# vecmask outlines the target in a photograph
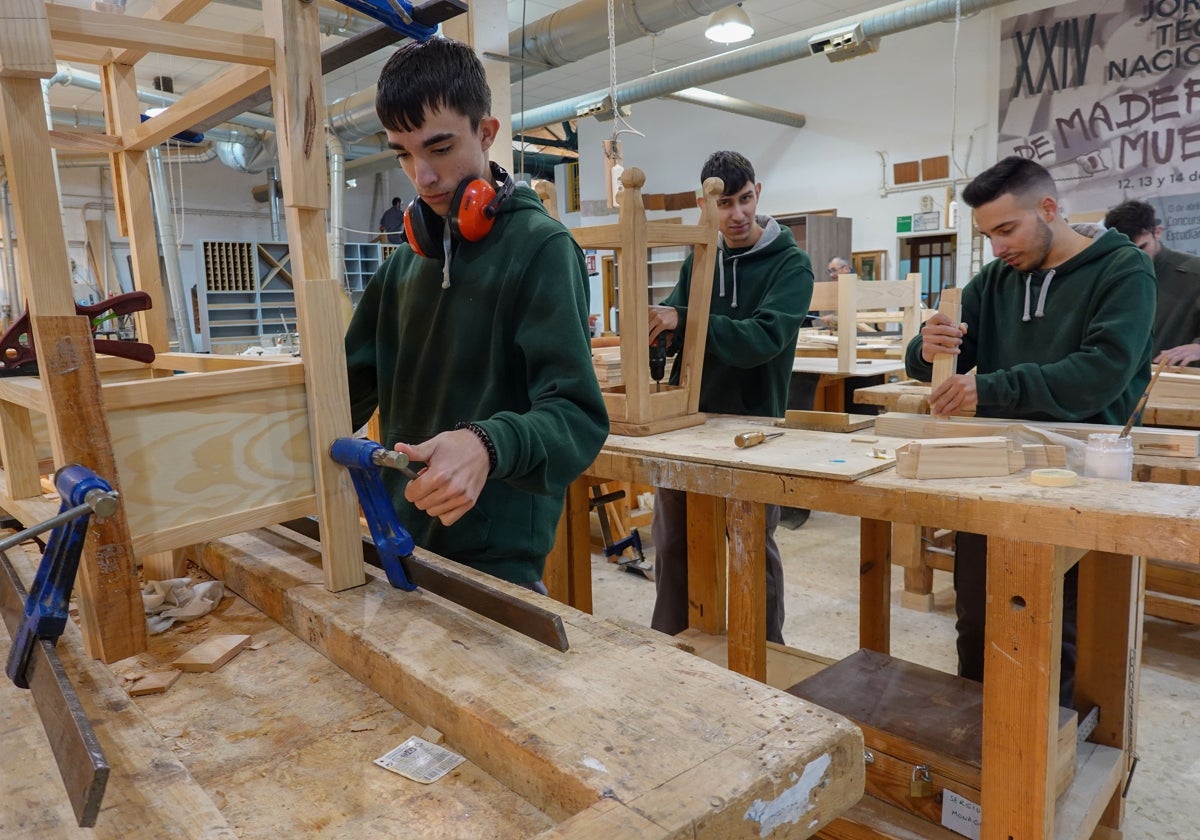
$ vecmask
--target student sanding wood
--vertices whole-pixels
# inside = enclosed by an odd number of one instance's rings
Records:
[[[1149,381],[1156,284],[1149,259],[1121,234],[1108,230],[1092,239],[1072,228],[1060,211],[1054,181],[1042,166],[1018,157],[1008,157],[976,177],[963,191],[963,199],[974,209],[976,222],[997,256],[962,291],[962,327],[940,313],[932,316],[906,350],[908,375],[928,382],[936,354],[957,355],[957,373],[935,387],[928,398],[932,414],[949,414],[974,409],[979,416],[1043,420],[1065,420],[1120,425],[1129,417]],[[983,535],[958,533],[954,573],[960,676],[983,680],[987,540]],[[1076,648],[1077,567],[1071,568],[1064,580],[1060,704],[1072,707]]]

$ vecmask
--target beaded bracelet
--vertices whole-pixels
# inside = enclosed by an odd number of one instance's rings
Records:
[[[463,421],[456,424],[454,430],[466,429],[472,432],[477,437],[484,447],[488,456],[489,466],[488,471],[489,475],[495,470],[497,463],[497,452],[491,439],[485,429],[475,423]]]

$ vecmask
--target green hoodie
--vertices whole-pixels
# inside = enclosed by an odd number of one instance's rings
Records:
[[[1155,310],[1155,282],[1150,260],[1123,235],[1109,230],[1079,253],[1056,268],[1024,275],[998,258],[962,289],[961,320],[968,325],[957,367],[960,374],[977,367],[978,416],[1084,422],[1119,425],[1127,421],[1148,382],[1152,324]],[[921,358],[921,337],[917,335],[907,347],[906,364],[909,375],[927,382],[933,367]]]
[[[379,406],[384,447],[400,441],[416,445],[465,421],[478,422],[494,443],[498,460],[474,507],[449,528],[404,500],[404,479],[392,469],[383,472],[400,519],[420,547],[511,581],[525,583],[540,580],[562,508],[565,489],[595,459],[608,433],[607,417],[592,366],[588,330],[588,286],[584,257],[565,228],[547,215],[533,191],[521,186],[503,205],[494,227],[481,242],[454,241],[447,286],[443,287],[443,261],[419,257],[406,244],[398,248],[369,282],[345,336],[353,423],[358,429]]]
[[[798,330],[809,308],[814,280],[809,256],[798,248],[790,230],[779,226],[775,219],[759,215],[756,220],[765,229],[760,239],[749,249],[727,250],[721,236],[712,294],[699,401],[700,411],[751,416],[781,417],[785,414]],[[676,307],[680,320],[671,349],[679,351],[684,340],[692,261],[690,254],[682,266],[678,283],[661,304]],[[678,385],[681,371],[677,359],[670,382]]]
[[[1155,324],[1155,353],[1190,343],[1200,343],[1200,258],[1163,247],[1155,257],[1153,263],[1157,281],[1157,306]]]

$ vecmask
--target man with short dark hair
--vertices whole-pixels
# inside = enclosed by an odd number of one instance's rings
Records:
[[[1154,330],[1155,363],[1164,362],[1169,365],[1197,365],[1200,361],[1200,258],[1165,247],[1161,239],[1163,229],[1153,207],[1145,201],[1128,200],[1112,208],[1104,219],[1105,226],[1119,231],[1127,236],[1152,259],[1157,282],[1157,301]]]
[[[379,230],[385,234],[387,243],[399,244],[403,241],[404,219],[404,211],[400,197],[393,197],[391,207],[381,215]]]
[[[798,330],[811,300],[813,275],[810,257],[797,247],[791,232],[773,218],[756,214],[762,184],[756,182],[753,166],[743,155],[728,150],[713,153],[701,168],[700,181],[717,176],[725,186],[717,202],[719,234],[718,248],[698,405],[703,412],[782,418],[785,413]],[[686,493],[659,487],[656,492],[652,533],[656,554],[656,597],[651,626],[672,636],[688,627],[688,587],[686,513]],[[783,643],[784,585],[781,558],[773,536],[780,519],[780,507],[769,504],[766,508],[766,550],[767,640]],[[652,343],[666,330],[673,334],[670,353],[683,349],[692,264],[690,255],[683,264],[677,285],[662,303],[649,310],[649,339]],[[679,362],[672,371],[671,384],[680,383]]]
[[[400,519],[420,547],[539,592],[546,556],[553,544],[567,486],[595,459],[608,433],[608,419],[592,365],[588,326],[588,281],[584,256],[566,229],[546,213],[537,195],[487,158],[501,125],[490,113],[491,96],[480,59],[468,45],[437,37],[404,45],[387,61],[378,83],[376,107],[390,147],[417,192],[406,227],[412,235],[383,263],[363,293],[345,337],[353,424],[361,427],[378,406],[384,443],[425,466],[411,482],[392,469],[382,471]]]
[[[979,416],[1123,425],[1148,383],[1155,293],[1150,261],[1122,235],[1108,230],[1091,239],[1071,228],[1061,212],[1053,179],[1042,166],[1019,157],[1008,157],[976,177],[963,191],[963,198],[974,210],[975,222],[997,256],[963,289],[961,325],[936,312],[906,349],[908,375],[929,381],[935,354],[957,355],[957,372],[930,393],[930,407],[933,414],[952,414],[974,409]],[[960,676],[983,680],[987,539],[980,534],[958,533],[954,572]],[[1073,705],[1078,567],[1071,568],[1064,580],[1060,705]]]

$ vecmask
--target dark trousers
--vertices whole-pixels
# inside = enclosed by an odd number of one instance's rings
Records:
[[[651,628],[674,636],[688,627],[689,610],[688,597],[687,517],[686,494],[682,491],[656,488],[652,534],[656,557],[656,599],[651,621]],[[784,621],[784,585],[781,557],[774,535],[780,516],[780,508],[774,505],[765,505],[766,539],[766,637],[768,641],[783,643],[782,629]]]
[[[957,536],[954,569],[954,586],[956,595],[958,671],[959,675],[979,682],[983,682],[984,670],[987,558],[987,538],[983,535],[959,532]],[[1059,701],[1060,706],[1073,708],[1074,680],[1077,651],[1076,643],[1078,588],[1078,565],[1074,565],[1064,576],[1062,644]]]

